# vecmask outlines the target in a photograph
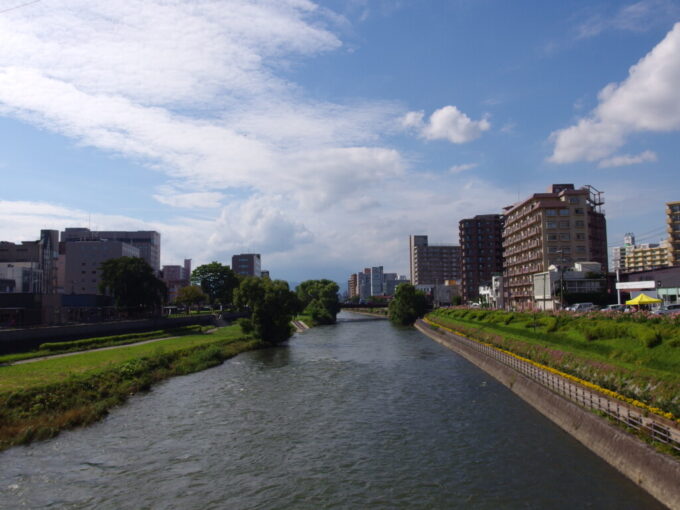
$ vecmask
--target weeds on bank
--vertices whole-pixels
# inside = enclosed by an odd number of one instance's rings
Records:
[[[626,396],[680,416],[680,328],[680,319],[641,315],[629,316],[621,314],[614,315],[597,312],[588,314],[511,312],[459,308],[437,310],[427,317],[471,336]]]
[[[0,392],[0,450],[16,445],[55,436],[61,430],[89,424],[103,418],[111,408],[124,402],[130,395],[147,390],[155,383],[172,376],[188,374],[214,366],[241,352],[261,347],[261,342],[236,332],[232,329],[228,333],[214,336],[211,342],[196,343],[174,348],[140,349],[151,345],[138,346],[124,359],[110,362],[100,367],[94,359],[88,359],[96,366],[87,371],[75,372],[44,384],[30,384],[7,391]],[[71,358],[41,361],[34,364],[0,369],[0,381],[7,377],[5,369],[41,365],[45,368],[51,363],[86,355],[78,355]],[[117,351],[90,354],[113,353]]]

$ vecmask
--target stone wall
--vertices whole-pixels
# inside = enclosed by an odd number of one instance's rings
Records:
[[[416,328],[434,340],[459,354],[498,380],[544,415],[644,489],[661,502],[671,508],[680,509],[680,462],[672,457],[659,453],[650,446],[598,416],[580,407],[513,369],[486,355],[471,348],[456,340],[457,336],[442,330],[434,330],[422,321],[417,321]]]

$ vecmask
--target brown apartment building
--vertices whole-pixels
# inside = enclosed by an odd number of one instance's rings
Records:
[[[546,193],[537,193],[505,209],[505,223],[503,232],[504,272],[507,298],[506,302],[512,309],[530,309],[534,306],[532,274],[548,270],[549,266],[570,267],[575,262],[595,261],[607,268],[606,220],[601,208],[603,204],[602,193],[588,185],[576,190],[573,184],[552,184]]]
[[[494,214],[478,215],[473,218],[464,219],[459,222],[459,239],[461,247],[461,289],[464,303],[479,298],[479,285],[485,285],[490,286],[494,275],[502,273],[503,267],[502,241],[503,223],[503,215]]]
[[[428,235],[410,235],[409,240],[410,270],[411,284],[416,285],[430,285],[443,284],[448,280],[460,280],[460,245],[428,245]]]
[[[670,264],[673,266],[680,265],[680,202],[676,201],[677,202],[669,202],[666,204],[666,208],[668,231],[668,238],[670,257]]]

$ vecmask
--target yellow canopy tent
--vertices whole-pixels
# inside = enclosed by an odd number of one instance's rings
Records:
[[[644,305],[657,303],[661,303],[663,300],[655,298],[646,295],[646,294],[642,293],[633,299],[626,301],[626,305]]]

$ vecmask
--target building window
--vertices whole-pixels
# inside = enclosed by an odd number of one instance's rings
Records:
[[[549,216],[556,216],[557,214],[557,210],[553,209],[547,209],[546,213],[548,217]]]
[[[583,233],[576,233],[576,240],[585,240],[585,234]]]
[[[575,208],[574,210],[575,214],[579,215],[583,215],[584,213],[584,209],[582,208]]]
[[[579,253],[584,253],[586,251],[585,246],[577,246],[576,248],[576,252]]]
[[[569,228],[570,224],[568,220],[561,220],[559,223],[559,227],[562,228]]]
[[[580,202],[578,197],[570,197],[569,199],[569,203],[572,204],[578,204]]]
[[[561,233],[559,236],[561,241],[569,241],[570,239],[570,234],[568,233]]]
[[[548,237],[548,241],[557,241],[558,239],[558,235],[556,234],[548,234],[547,239]]]
[[[585,224],[583,220],[576,220],[575,222],[575,226],[578,228],[582,228],[586,225]]]
[[[553,221],[548,221],[546,225],[546,226],[548,229],[552,229],[557,228],[557,222]]]
[[[561,217],[562,216],[569,216],[569,210],[567,209],[560,209],[559,213]]]

